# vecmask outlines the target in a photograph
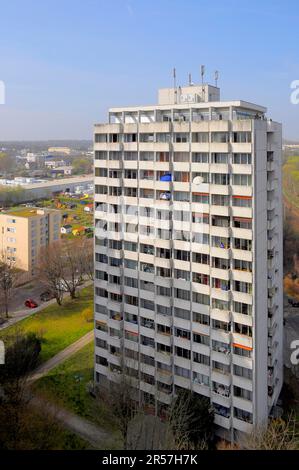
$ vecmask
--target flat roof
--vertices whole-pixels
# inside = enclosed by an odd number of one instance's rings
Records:
[[[38,208],[30,207],[16,207],[1,213],[1,214],[6,215],[11,215],[11,216],[27,218],[33,217],[41,215],[45,215],[54,212],[60,212],[54,209],[42,208],[36,207]],[[44,214],[41,213],[43,210]]]
[[[188,103],[172,104],[145,106],[114,107],[109,108],[109,112],[135,111],[139,110],[144,111],[149,111],[154,109],[165,110],[173,108],[178,109],[194,108],[201,109],[213,107],[228,107],[232,106],[247,109],[254,110],[265,113],[267,110],[267,108],[253,103],[240,100],[236,100],[234,101],[213,101],[197,103]]]

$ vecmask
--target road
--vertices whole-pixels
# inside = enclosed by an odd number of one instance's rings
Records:
[[[8,327],[16,323],[29,316],[41,311],[50,305],[55,304],[57,299],[52,299],[46,302],[41,302],[39,299],[39,294],[36,293],[45,291],[45,287],[37,284],[35,288],[31,288],[28,284],[26,287],[18,288],[17,292],[19,289],[23,291],[16,294],[19,300],[15,300],[15,304],[19,304],[19,309],[15,310],[11,309],[8,320],[0,326],[0,330]],[[37,308],[32,309],[24,307],[24,302],[19,299],[25,299],[32,298],[38,301],[39,304]],[[93,281],[89,280],[78,287],[78,291],[90,285],[92,285]],[[70,297],[68,293],[65,293],[64,298]],[[37,295],[31,295],[34,291]]]

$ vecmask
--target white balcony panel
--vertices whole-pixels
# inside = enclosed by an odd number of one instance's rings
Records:
[[[189,152],[190,146],[191,145],[187,142],[188,143],[173,143],[173,151],[176,152]]]
[[[251,153],[252,151],[252,144],[250,143],[231,143],[231,149],[232,153]]]
[[[210,314],[211,318],[217,320],[222,321],[228,323],[230,320],[230,315],[229,311],[225,310],[221,310],[216,308],[212,308]]]
[[[214,361],[227,365],[230,365],[231,361],[231,354],[229,353],[222,353],[215,351],[211,351],[211,360]]]
[[[222,237],[227,237],[227,239],[230,235],[229,233],[229,229],[228,227],[224,227],[212,226],[210,228],[210,235]]]
[[[246,400],[242,398],[233,396],[232,401],[233,406],[251,413],[253,412],[253,405],[252,401]]]
[[[210,273],[211,277],[220,278],[218,279],[228,280],[230,279],[229,270],[223,269],[213,268],[212,266]]]
[[[253,301],[252,295],[250,294],[234,291],[232,291],[232,297],[233,301],[244,303],[251,305],[252,305]]]
[[[208,325],[204,325],[197,322],[193,322],[192,325],[192,330],[193,332],[198,334],[202,334],[206,336],[209,336],[210,334],[210,328]]]
[[[233,364],[235,364],[241,367],[246,367],[244,368],[252,369],[253,367],[253,359],[244,356],[240,356],[236,354],[232,354],[232,360]]]
[[[235,217],[252,218],[252,213],[253,215],[252,208],[242,207],[232,206],[231,208],[232,216]]]
[[[231,166],[231,170],[233,174],[248,174],[246,175],[252,174],[252,166],[249,164],[232,164]]]
[[[234,322],[239,323],[245,325],[252,326],[253,324],[253,319],[251,315],[246,315],[234,312],[232,314],[232,318]]]
[[[214,369],[213,369],[211,373],[211,381],[213,381],[221,384],[226,386],[230,386],[231,384],[231,375],[229,374],[224,374]]]
[[[247,186],[241,185],[243,186],[237,185],[232,185],[231,187],[232,191],[232,195],[245,196],[252,196],[253,192],[252,186]]]
[[[253,342],[252,338],[245,335],[242,335],[237,333],[233,333],[232,336],[232,338],[233,342],[244,346],[247,347],[252,348],[252,344]]]
[[[210,205],[210,213],[213,215],[217,215],[224,216],[228,217],[230,215],[229,212],[229,208],[228,206]]]
[[[244,421],[238,419],[234,417],[232,421],[232,426],[236,429],[243,432],[248,434],[252,432],[253,430],[253,424],[248,423]]]
[[[252,251],[246,250],[242,250],[235,248],[233,248],[231,249],[232,253],[232,257],[236,259],[252,262],[253,258]]]
[[[218,414],[215,414],[214,417],[214,423],[219,426],[226,429],[230,429],[231,427],[231,418],[229,418],[222,416]]]

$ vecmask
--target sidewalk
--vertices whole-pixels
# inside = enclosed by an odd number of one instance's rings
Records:
[[[72,355],[81,349],[92,341],[94,337],[94,332],[93,330],[88,333],[51,358],[46,362],[40,365],[33,373],[28,379],[28,382],[33,382],[45,375],[51,370],[66,360]]]

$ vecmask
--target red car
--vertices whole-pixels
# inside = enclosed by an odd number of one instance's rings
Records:
[[[27,299],[24,303],[26,307],[30,308],[34,308],[38,307],[38,304],[32,299]]]

